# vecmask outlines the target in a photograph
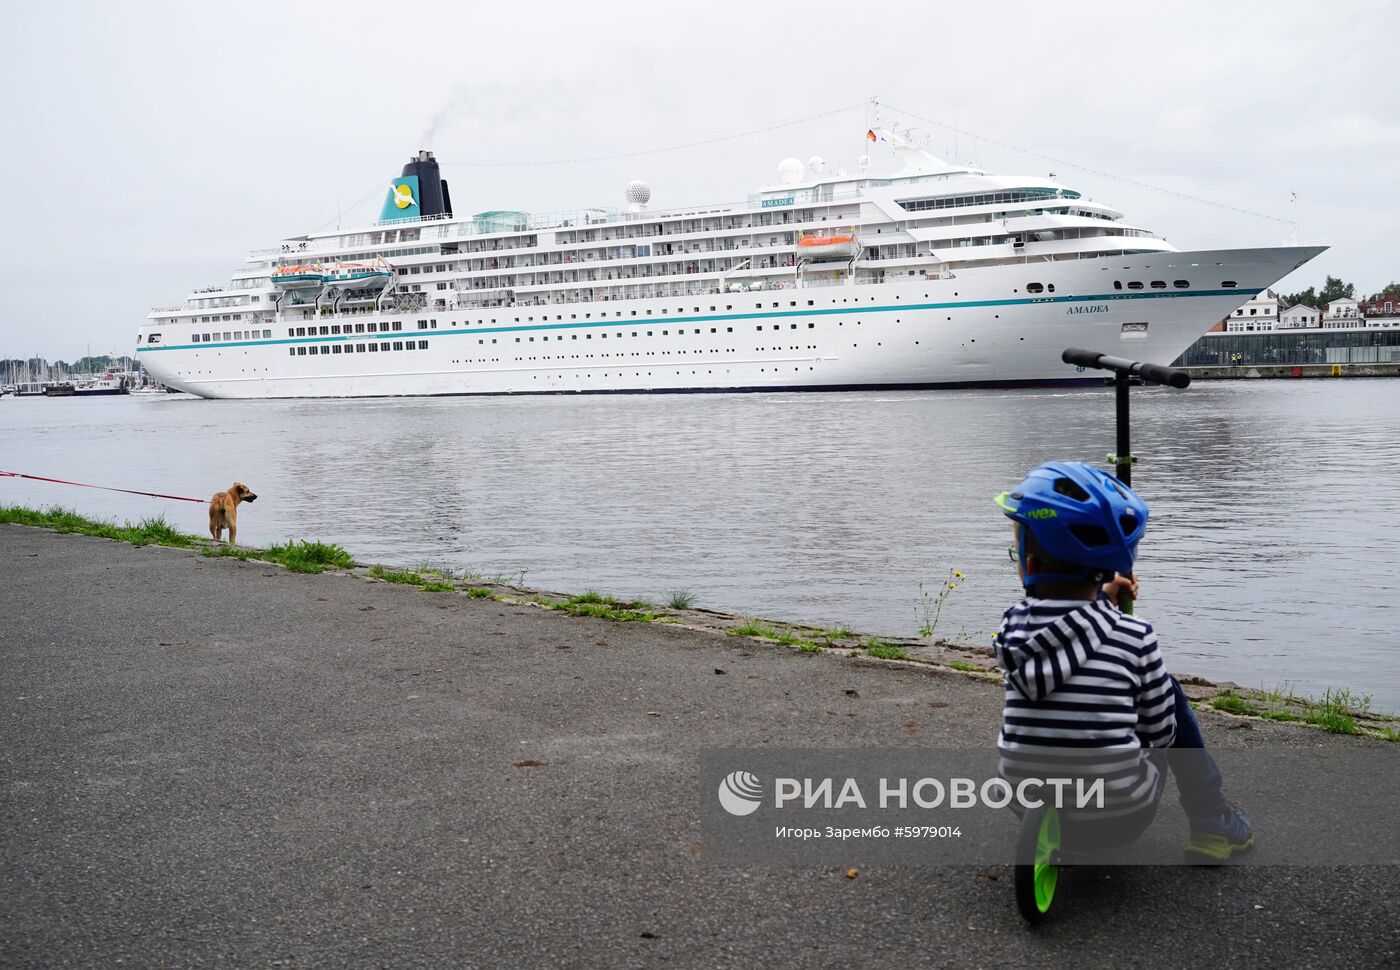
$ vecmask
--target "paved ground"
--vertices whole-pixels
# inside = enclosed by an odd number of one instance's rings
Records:
[[[986,743],[997,723],[997,691],[963,678],[867,667],[653,625],[615,624],[333,576],[297,576],[269,566],[0,525],[0,966],[380,966],[384,967],[667,966],[1379,967],[1400,965],[1400,906],[1394,869],[1120,869],[1076,881],[1071,900],[1040,933],[1027,932],[1012,909],[1008,869],[889,867],[846,879],[840,870],[715,866],[698,853],[697,748],[756,745],[843,746]],[[1206,732],[1226,743],[1244,736],[1210,720]]]

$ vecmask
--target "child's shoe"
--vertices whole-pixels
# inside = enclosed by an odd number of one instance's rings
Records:
[[[1208,864],[1218,864],[1228,861],[1234,854],[1248,851],[1253,845],[1253,834],[1248,816],[1232,803],[1228,803],[1226,808],[1218,817],[1192,819],[1186,854],[1190,861]]]

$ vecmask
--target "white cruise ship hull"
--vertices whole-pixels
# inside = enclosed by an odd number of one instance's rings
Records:
[[[177,333],[162,334],[162,343],[137,348],[147,373],[165,385],[208,398],[362,397],[534,393],[731,391],[1042,385],[1102,379],[1062,364],[1060,352],[1074,346],[1168,365],[1217,321],[1321,251],[1316,246],[1142,254],[958,269],[954,278],[895,277],[882,283],[782,288],[624,301],[286,318],[261,323],[243,339],[194,343]],[[358,332],[368,323],[401,330]],[[1046,288],[1028,293],[1029,282]]]

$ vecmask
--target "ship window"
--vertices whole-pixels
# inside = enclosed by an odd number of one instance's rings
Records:
[[[361,353],[366,352],[366,345],[362,343],[355,345],[356,352]]]
[[[402,330],[402,321],[397,321],[393,323],[393,330],[398,331]]]
[[[1164,289],[1168,287],[1165,281],[1157,280],[1152,280],[1150,286],[1154,289]]]
[[[223,340],[228,341],[232,339],[231,332],[223,332]]]
[[[1122,290],[1123,286],[1121,281],[1115,280],[1113,285],[1115,290]]]
[[[355,324],[355,333],[363,333],[365,330],[365,324]]]
[[[813,329],[815,325],[813,322],[808,322],[808,327],[809,329]]]
[[[1190,284],[1188,280],[1182,280],[1178,279],[1173,281],[1173,285],[1175,288],[1184,289],[1189,288]]]
[[[1144,288],[1144,284],[1139,281],[1130,281],[1127,285],[1128,289],[1133,290],[1140,290]]]
[[[295,356],[297,352],[297,347],[289,347],[289,356]]]
[[[404,345],[402,341],[397,341],[393,343],[393,349],[396,351],[400,351],[404,349]]]
[[[1044,286],[1039,283],[1030,283],[1025,286],[1028,293],[1038,293],[1043,292]]]
[[[428,340],[420,340],[418,343],[418,349],[428,349]]]
[[[1237,282],[1232,280],[1226,280],[1221,283],[1222,288],[1232,289],[1237,287]]]
[[[1047,284],[1047,291],[1052,293],[1055,292],[1055,286],[1052,282],[1052,284]]]
[[[342,347],[338,344],[330,348],[332,352],[337,354],[342,353]]]
[[[305,346],[301,346],[296,349],[298,355],[306,355],[308,351]]]
[[[271,329],[267,330],[263,330],[262,333],[264,338],[271,338],[272,334]]]
[[[368,352],[379,352],[380,348],[379,344],[375,343],[370,343],[368,346]]]
[[[730,333],[734,332],[732,327],[727,327],[726,332]]]
[[[324,325],[319,328],[319,333],[322,335],[327,335],[329,331],[329,326]]]
[[[192,337],[192,342],[200,342],[200,335],[194,334]]]

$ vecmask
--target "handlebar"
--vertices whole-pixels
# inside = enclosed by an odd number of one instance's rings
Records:
[[[1094,351],[1075,348],[1063,350],[1062,359],[1065,363],[1088,368],[1103,369],[1140,377],[1146,381],[1185,389],[1191,382],[1191,376],[1182,369],[1110,356]]]

